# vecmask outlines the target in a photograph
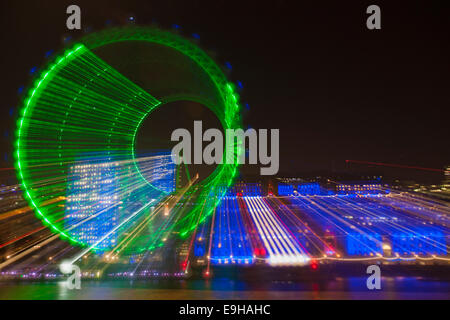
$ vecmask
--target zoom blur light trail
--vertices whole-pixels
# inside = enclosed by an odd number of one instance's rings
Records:
[[[369,231],[362,230],[361,226],[353,224],[353,219],[331,209],[335,207],[319,205],[318,200],[321,197],[306,197],[290,197],[290,199],[293,203],[301,212],[307,220],[313,220],[318,228],[316,233],[323,234],[328,234],[330,238],[336,240],[346,239],[346,244],[342,246],[345,247],[349,240],[359,252],[373,256],[377,254],[382,245],[381,241]],[[336,247],[337,243],[334,246]]]
[[[344,260],[350,257],[357,259],[364,257],[383,257],[383,259],[408,259],[425,258],[438,256],[442,258],[450,252],[446,244],[448,236],[448,225],[438,217],[445,216],[445,211],[436,211],[433,219],[426,215],[421,216],[415,213],[416,208],[425,208],[412,202],[408,203],[401,202],[395,197],[386,195],[361,197],[346,196],[315,196],[293,197],[289,198],[296,207],[296,212],[311,221],[318,229],[318,233],[323,233],[325,229],[331,232],[331,238],[337,246],[341,247],[345,256]],[[334,259],[328,257],[324,259]]]
[[[431,168],[427,168],[423,167],[406,165],[394,164],[382,163],[366,161],[352,160],[345,160],[347,164],[348,163],[366,164],[369,165],[382,166],[400,168],[411,169],[428,171],[439,172],[445,172],[445,170],[441,169]]]
[[[310,259],[305,251],[298,244],[295,239],[268,207],[261,197],[244,197],[245,202],[257,227],[259,233],[264,243],[269,254],[269,264],[274,266],[279,265],[302,265],[307,263]]]
[[[448,251],[448,247],[444,235],[447,231],[443,228],[427,221],[427,219],[418,219],[412,215],[410,209],[406,206],[394,208],[388,205],[383,201],[388,197],[382,197],[380,202],[376,201],[380,198],[367,198],[367,205],[363,208],[359,208],[359,203],[355,203],[355,199],[349,198],[348,199],[338,198],[337,200],[346,204],[353,210],[365,215],[367,219],[371,219],[375,220],[379,217],[384,217],[393,216],[395,219],[384,219],[385,223],[381,224],[378,232],[391,235],[391,246],[394,253],[403,254],[423,254],[421,255],[432,254],[445,255]]]
[[[249,235],[252,230],[246,230],[239,207],[239,203],[237,197],[225,197],[221,204],[217,207],[212,224],[211,234],[214,235],[208,250],[208,256],[212,264],[252,264],[254,261],[253,250]]]
[[[306,223],[295,214],[283,201],[285,199],[277,197],[270,197],[266,199],[276,211],[279,217],[289,228],[303,247],[308,247],[309,253],[313,256],[327,256],[340,255],[333,246],[325,241]]]
[[[44,206],[49,200],[65,196],[68,188],[70,169],[84,159],[91,161],[136,161],[136,137],[141,124],[152,111],[167,103],[180,100],[200,102],[212,110],[219,119],[224,129],[237,129],[242,127],[240,114],[239,97],[221,70],[208,55],[190,41],[178,35],[154,28],[138,27],[127,27],[108,30],[86,36],[47,67],[38,77],[24,102],[16,133],[15,153],[17,174],[26,199],[39,218],[55,232],[77,244],[87,245],[64,230],[64,209],[67,205],[64,200]],[[196,76],[210,87],[200,87],[183,94],[162,94],[164,88],[154,91],[152,87],[144,90],[103,60],[96,53],[98,49],[119,43],[133,43],[137,42],[161,46],[188,60],[195,66]],[[230,143],[235,152],[235,163],[219,165],[213,173],[189,192],[198,204],[177,220],[173,227],[182,238],[187,238],[192,231],[210,215],[225,191],[219,192],[217,186],[230,186],[237,174],[238,160],[241,149],[234,143]],[[153,187],[142,173],[142,168],[135,165],[131,180],[124,180],[122,184],[130,183],[137,186],[145,183]],[[201,96],[206,91],[210,96]]]

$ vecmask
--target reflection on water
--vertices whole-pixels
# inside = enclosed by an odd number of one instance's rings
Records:
[[[382,279],[382,289],[378,291],[371,291],[366,288],[366,277],[356,277],[344,278],[339,277],[332,280],[314,281],[260,281],[256,282],[239,280],[222,279],[204,280],[177,280],[119,281],[83,281],[81,290],[68,290],[62,282],[40,282],[0,283],[0,299],[164,299],[258,299],[398,299],[450,299],[450,282],[414,277],[387,277]]]

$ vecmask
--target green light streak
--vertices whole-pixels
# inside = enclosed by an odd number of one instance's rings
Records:
[[[69,234],[64,225],[65,204],[45,206],[43,202],[66,195],[68,179],[68,169],[79,159],[87,155],[108,157],[117,161],[128,161],[136,158],[135,148],[137,132],[145,118],[158,107],[163,105],[161,101],[167,102],[171,97],[161,97],[157,99],[132,82],[93,53],[95,49],[116,42],[139,41],[155,43],[165,46],[182,53],[197,64],[215,85],[220,102],[216,104],[204,104],[216,114],[225,129],[241,128],[241,118],[239,112],[238,95],[221,70],[207,54],[191,42],[177,35],[157,29],[134,27],[106,31],[90,35],[59,57],[41,73],[24,102],[17,125],[15,151],[17,175],[28,202],[42,221],[62,237],[80,245],[85,245]],[[197,205],[175,219],[168,229],[185,237],[210,215],[226,190],[218,187],[230,186],[237,174],[239,153],[243,151],[235,145],[236,163],[219,165],[213,173],[196,187],[189,196],[195,199]],[[134,160],[134,170],[143,183],[150,184],[144,177]],[[203,101],[202,96],[178,98]]]

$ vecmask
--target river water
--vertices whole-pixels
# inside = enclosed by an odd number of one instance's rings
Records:
[[[71,299],[117,299],[122,300],[131,299],[135,300],[150,299],[166,300],[207,299],[280,299],[284,300],[301,299],[450,299],[450,281],[435,280],[421,277],[383,277],[381,290],[367,290],[366,277],[337,277],[333,279],[319,279],[300,281],[256,281],[234,280],[223,278],[207,280],[158,280],[132,281],[128,280],[82,281],[81,290],[68,290],[63,281],[55,282],[0,282],[0,299],[36,299],[40,300]]]

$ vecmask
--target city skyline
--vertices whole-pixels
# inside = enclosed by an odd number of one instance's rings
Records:
[[[3,1],[1,5],[3,91],[0,148],[0,299],[174,300],[175,308],[160,308],[172,315],[227,316],[235,309],[238,315],[279,315],[269,300],[326,299],[358,300],[371,299],[450,299],[450,162],[448,124],[450,54],[448,10],[450,3],[417,1],[338,3],[319,3],[276,1],[97,1]],[[215,309],[204,301],[195,306],[179,302],[184,299],[215,300],[220,306]],[[252,304],[250,300],[268,300],[267,305]]]

